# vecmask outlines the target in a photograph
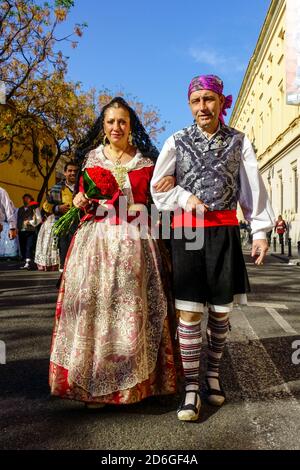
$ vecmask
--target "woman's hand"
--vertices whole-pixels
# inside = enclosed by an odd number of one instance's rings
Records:
[[[90,204],[90,201],[86,198],[82,192],[80,192],[74,197],[73,201],[73,205],[77,208],[83,209]]]
[[[157,193],[158,192],[166,192],[174,188],[176,180],[174,176],[164,176],[154,187]]]

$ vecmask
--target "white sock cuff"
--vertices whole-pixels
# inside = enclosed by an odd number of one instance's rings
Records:
[[[196,321],[189,322],[180,318],[180,324],[184,325],[185,326],[195,326],[199,324],[200,326],[201,320],[202,319],[200,319]]]
[[[211,312],[224,313],[228,313],[232,311],[233,307],[233,303],[228,303],[230,304],[218,305],[208,304],[208,307]]]

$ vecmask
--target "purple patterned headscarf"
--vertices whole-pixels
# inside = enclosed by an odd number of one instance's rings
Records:
[[[201,75],[193,78],[189,86],[188,91],[188,99],[194,91],[202,90],[202,89],[206,90],[210,90],[220,95],[223,95],[223,82],[218,76],[214,75]],[[231,108],[233,98],[231,94],[225,97],[225,101],[222,109],[219,116],[220,121],[224,124],[224,120],[223,115],[227,116],[226,109]]]

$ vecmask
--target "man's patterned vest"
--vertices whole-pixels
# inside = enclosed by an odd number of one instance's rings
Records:
[[[244,134],[234,129],[221,124],[220,130],[209,140],[203,135],[196,123],[191,126],[184,129],[174,134],[176,153],[176,180],[177,184],[195,195],[209,206],[209,210],[231,210],[236,209],[237,205],[239,188],[240,184],[239,177],[239,170],[243,144]]]

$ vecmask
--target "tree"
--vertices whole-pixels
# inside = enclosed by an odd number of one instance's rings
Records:
[[[99,92],[98,99],[98,108],[99,112],[114,96],[120,96],[124,98],[133,109],[135,110],[149,135],[154,142],[157,142],[159,134],[165,131],[167,123],[166,121],[161,121],[160,111],[154,106],[147,106],[143,103],[135,96],[125,93],[122,89],[114,93],[110,89],[105,89]]]
[[[3,0],[0,4],[0,80],[5,84],[6,92],[6,102],[23,95],[28,91],[28,82],[34,78],[46,80],[55,72],[65,73],[67,66],[66,59],[57,47],[62,42],[71,41],[74,48],[78,44],[73,39],[74,35],[82,36],[82,29],[87,24],[76,24],[73,33],[65,37],[59,38],[55,36],[58,24],[66,20],[68,10],[74,3],[70,0],[57,0],[54,7],[47,2],[41,5],[36,4],[33,0]]]
[[[65,82],[58,72],[52,76],[47,82],[40,80],[30,82],[31,92],[16,103],[17,111],[13,108],[7,107],[3,113],[0,128],[2,127],[2,137],[11,145],[6,155],[7,160],[13,148],[13,159],[23,159],[26,151],[32,155],[32,161],[24,161],[24,172],[32,176],[41,175],[43,183],[38,196],[38,201],[41,201],[48,186],[48,181],[58,162],[63,157],[72,158],[76,147],[100,113],[103,106],[109,102],[116,95],[123,95],[130,105],[135,109],[149,134],[153,140],[157,140],[157,136],[164,128],[164,124],[160,126],[160,116],[154,107],[146,106],[140,101],[135,98],[126,96],[121,92],[113,94],[107,90],[98,93],[93,89],[87,92],[82,92],[80,83]]]
[[[62,106],[57,105],[66,93],[66,103],[64,111],[69,112],[69,116],[74,116],[70,111],[72,101],[78,103],[87,100],[88,96],[76,96],[78,85],[65,83],[65,76],[67,69],[67,60],[58,48],[61,42],[71,41],[74,48],[77,44],[73,35],[82,36],[82,29],[87,24],[76,24],[73,33],[59,39],[56,34],[58,24],[66,20],[68,11],[75,3],[71,0],[56,0],[55,7],[46,2],[40,5],[31,0],[5,0],[0,3],[0,81],[5,84],[6,98],[1,106],[0,133],[0,141],[1,151],[0,163],[7,161],[12,158],[23,159],[26,150],[32,154],[32,161],[28,163],[24,158],[24,171],[33,176],[39,174],[45,179],[39,198],[43,197],[43,191],[56,164],[63,152],[67,153],[70,149],[67,144],[70,135],[72,118],[62,115]]]
[[[0,4],[0,79],[6,84],[6,105],[1,105],[0,128],[0,144],[1,150],[0,163],[17,159],[23,159],[24,171],[29,175],[42,177],[43,183],[37,199],[41,201],[48,186],[48,181],[61,157],[72,157],[76,146],[91,126],[103,107],[114,96],[108,89],[97,93],[94,89],[83,93],[80,83],[67,82],[65,78],[67,69],[67,59],[56,47],[62,42],[71,41],[74,48],[77,44],[73,39],[73,35],[81,36],[84,25],[75,25],[74,33],[62,38],[56,38],[56,30],[59,23],[66,20],[68,11],[73,5],[73,0],[56,0],[54,7],[45,2],[41,7],[33,1],[5,0]],[[157,135],[165,129],[165,123],[161,123],[158,110],[153,107],[147,107],[136,98],[128,95],[125,97],[131,106],[136,109],[145,127],[154,141],[157,140]],[[28,154],[33,158],[29,161],[24,155]],[[116,94],[124,96],[122,91]]]
[[[83,93],[79,83],[65,82],[59,73],[53,75],[48,81],[38,80],[30,82],[31,92],[20,101],[14,103],[14,107],[7,107],[3,110],[1,124],[3,140],[10,143],[5,158],[23,159],[25,172],[33,177],[40,175],[44,180],[38,196],[38,202],[42,200],[44,193],[47,189],[49,179],[59,160],[62,156],[71,157],[76,146],[96,118],[93,102],[92,92]],[[25,153],[32,155],[32,161],[24,160]]]

